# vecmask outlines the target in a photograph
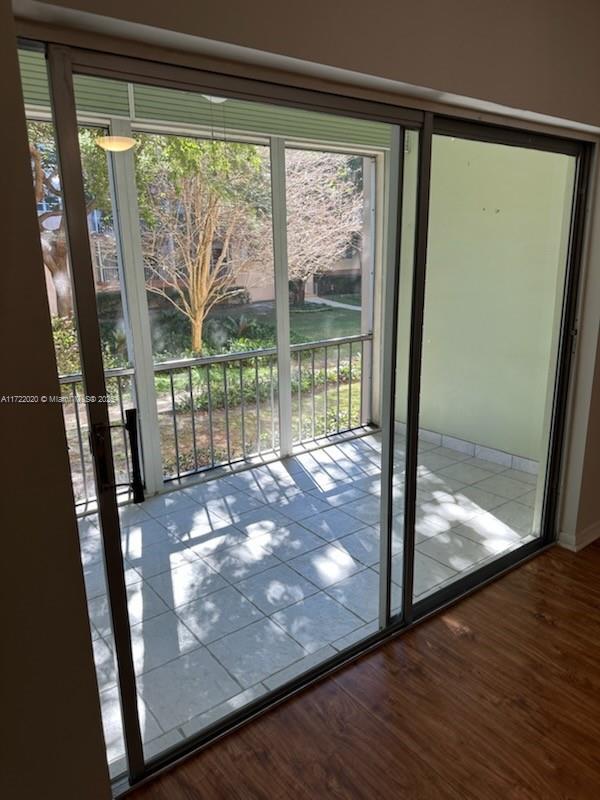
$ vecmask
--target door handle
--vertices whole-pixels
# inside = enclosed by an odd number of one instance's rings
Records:
[[[98,486],[99,491],[111,488],[112,484],[109,478],[109,471],[107,454],[106,449],[106,434],[110,435],[110,427],[102,423],[94,423],[91,429],[90,440],[90,444],[96,467]]]
[[[123,485],[129,485],[132,492],[133,503],[141,503],[145,499],[140,459],[137,429],[137,410],[134,408],[125,410],[125,424],[112,426],[101,423],[94,423],[91,428],[90,439],[90,446],[95,462],[98,487],[100,491]],[[107,439],[111,434],[111,427],[124,427],[129,437],[129,447],[132,465],[131,484],[116,484],[110,479],[107,451]]]

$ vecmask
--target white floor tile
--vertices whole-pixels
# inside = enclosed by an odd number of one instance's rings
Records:
[[[231,583],[236,583],[253,575],[280,564],[278,559],[254,540],[249,538],[247,541],[217,552],[203,558],[209,565]]]
[[[237,583],[236,588],[265,614],[269,615],[280,609],[297,602],[318,591],[317,587],[294,570],[286,565],[281,564]]]
[[[259,683],[250,688],[240,692],[222,703],[220,703],[209,710],[195,717],[181,727],[185,737],[189,737],[201,731],[208,726],[247,704],[266,693],[267,689],[263,684]]]
[[[452,532],[443,533],[431,538],[417,546],[419,552],[434,559],[457,572],[469,569],[490,554],[484,545],[451,531]]]
[[[326,491],[317,490],[310,492],[314,497],[326,503],[331,507],[342,507],[346,504],[365,497],[365,493],[357,488],[355,484],[338,484]]]
[[[151,497],[139,506],[149,515],[156,518],[172,512],[182,510],[186,508],[196,506],[195,502],[192,498],[189,493],[182,489],[167,492]]]
[[[340,547],[332,544],[328,544],[322,547],[299,556],[290,561],[289,565],[303,575],[310,581],[321,588],[324,588],[340,581],[363,568],[362,564],[354,559]]]
[[[164,730],[170,730],[181,725],[209,708],[239,693],[240,687],[223,667],[205,647],[201,647],[145,674],[138,679],[139,691],[148,706]]]
[[[121,709],[117,686],[100,693],[100,698],[103,728],[108,760],[114,762],[123,757],[125,752],[121,716]],[[138,710],[142,737],[143,741],[148,741],[156,738],[163,733],[142,699],[138,697]]]
[[[172,536],[187,542],[196,540],[199,536],[228,527],[228,523],[217,515],[209,513],[205,507],[197,504],[196,505],[162,516],[159,521],[169,532]]]
[[[131,626],[131,640],[136,674],[140,675],[199,647],[201,643],[173,612],[168,612],[144,621],[136,625]]]
[[[279,509],[285,516],[294,521],[302,521],[309,517],[329,510],[329,506],[324,502],[305,492],[303,495],[299,495],[288,501],[279,504]]]
[[[362,521],[366,525],[373,525],[379,523],[381,511],[380,508],[380,501],[378,497],[369,494],[367,497],[359,499],[347,504],[343,507],[344,511]]]
[[[302,525],[324,539],[330,541],[341,537],[360,529],[365,526],[361,521],[338,508],[334,508],[302,520]]]
[[[186,542],[191,552],[197,557],[202,558],[239,544],[246,542],[248,538],[245,533],[234,527],[227,527],[217,530],[195,535],[194,538]]]
[[[226,587],[228,582],[202,559],[197,559],[170,570],[148,579],[148,583],[170,608],[181,606],[210,593]]]
[[[168,531],[156,519],[151,519],[123,528],[121,534],[122,552],[125,557],[139,558],[146,549],[148,547],[158,543],[162,543],[166,546],[170,541]]]
[[[379,607],[379,574],[369,569],[365,569],[328,588],[327,593],[359,617],[365,622],[370,622],[377,619]]]
[[[263,619],[227,636],[212,644],[209,649],[236,679],[243,688],[252,686],[304,656],[306,651],[279,626],[269,619]]]
[[[516,499],[528,493],[531,489],[531,485],[521,481],[516,481],[502,473],[477,482],[477,487],[510,500]]]
[[[230,586],[187,604],[176,608],[175,613],[202,643],[208,644],[263,617],[261,612],[240,593],[236,588]]]
[[[361,619],[324,592],[320,592],[300,602],[274,614],[272,619],[309,652],[315,652],[359,627],[364,623]]]
[[[125,560],[127,565],[135,570],[141,577],[146,579],[164,572],[168,572],[177,567],[195,560],[196,555],[180,541],[167,537],[163,540],[147,546],[143,546],[139,551],[127,556]]]
[[[109,689],[117,684],[117,675],[115,659],[113,651],[103,639],[96,639],[93,643],[93,647],[94,659],[99,691]]]
[[[144,510],[140,504],[127,504],[119,507],[119,517],[121,526],[126,526],[138,523],[151,518]]]
[[[350,633],[333,642],[332,647],[339,651],[343,650],[349,647],[367,637],[377,632],[379,626],[377,621],[373,621],[356,629]]]
[[[242,491],[229,494],[222,497],[210,500],[204,505],[212,518],[213,514],[225,520],[228,524],[233,525],[246,513],[263,507],[263,501],[255,498]]]
[[[152,589],[145,581],[141,581],[127,588],[129,621],[131,625],[165,612],[169,610],[167,605]],[[88,606],[91,621],[101,636],[106,637],[112,635],[112,627],[107,596],[103,595],[89,601]]]
[[[343,537],[336,543],[341,546],[355,559],[359,561],[363,564],[369,566],[379,562],[380,554],[380,540],[378,527],[365,527],[358,531],[349,535]]]
[[[470,465],[460,462],[441,469],[436,473],[442,478],[446,477],[457,480],[467,485],[483,481],[492,475],[491,470],[486,470],[479,467]]]
[[[525,471],[519,470],[512,468],[514,469],[509,469],[503,472],[503,476],[520,482],[529,484],[530,486],[536,486],[538,481],[538,475]]]
[[[260,508],[241,515],[240,520],[235,523],[235,527],[251,538],[270,532],[289,525],[290,519],[279,511],[280,503],[271,506],[265,505]]]
[[[331,657],[336,655],[338,651],[331,646],[328,645],[315,652],[305,656],[288,667],[264,679],[264,683],[267,688],[271,690],[275,689],[292,680]]]
[[[288,561],[296,556],[323,546],[324,540],[298,523],[291,522],[286,526],[253,538],[256,543],[271,552],[282,561]]]

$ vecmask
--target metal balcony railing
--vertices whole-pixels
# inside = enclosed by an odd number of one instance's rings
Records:
[[[251,458],[276,452],[279,446],[277,348],[184,359],[156,364],[154,370],[164,480],[170,480],[219,467],[241,463]],[[291,345],[292,442],[302,444],[363,427],[368,416],[364,398],[370,395],[371,334],[366,334]],[[81,373],[60,377],[75,496],[78,503],[90,503],[95,496],[85,405],[78,401],[84,392]],[[116,424],[124,422],[126,407],[135,406],[134,369],[107,369],[106,376],[110,420]],[[124,429],[114,428],[112,436],[117,482],[131,482],[131,455]]]
[[[73,488],[77,505],[85,505],[94,501],[96,496],[95,490],[93,465],[90,448],[88,420],[85,399],[85,389],[81,373],[62,375],[59,379],[61,387],[63,411],[69,454]],[[110,424],[117,426],[125,426],[125,408],[135,406],[134,368],[106,369],[105,377]],[[116,483],[127,484],[131,482],[131,454],[129,448],[129,442],[125,427],[114,427],[111,432]],[[116,491],[127,492],[127,486],[120,486]]]
[[[276,451],[279,445],[277,349],[273,347],[254,351],[193,358],[157,364],[154,368],[160,421],[164,476],[167,480],[221,466],[230,465]],[[361,427],[363,423],[364,381],[371,379],[364,369],[366,348],[371,348],[371,335],[357,335],[291,346],[291,383],[293,443],[298,444]]]

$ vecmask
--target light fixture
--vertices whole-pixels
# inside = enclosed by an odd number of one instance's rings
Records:
[[[226,102],[228,98],[221,97],[202,94],[204,95],[201,96],[211,103],[216,104],[220,104]]]
[[[136,145],[136,141],[134,138],[125,136],[112,136],[103,136],[96,138],[96,144],[104,150],[112,152],[123,152],[132,148]]]

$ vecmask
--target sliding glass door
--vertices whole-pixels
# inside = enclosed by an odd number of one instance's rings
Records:
[[[421,360],[413,366],[414,376],[411,403],[396,403],[396,421],[402,430],[411,409],[419,426],[410,432],[416,443],[416,457],[410,467],[415,499],[412,539],[411,602],[417,604],[439,591],[444,598],[455,595],[514,558],[511,554],[528,552],[551,530],[545,502],[556,489],[549,486],[551,460],[558,456],[552,437],[559,411],[556,392],[561,340],[565,346],[565,292],[574,231],[575,189],[579,165],[577,146],[541,138],[531,142],[520,135],[455,124],[447,132],[442,121],[432,134],[427,209],[427,254],[420,268],[421,288],[413,297],[413,313],[418,318],[413,330]],[[398,317],[398,340],[404,341],[406,305]],[[406,571],[393,563],[392,581],[402,585]],[[407,294],[401,287],[399,304],[406,304]],[[399,359],[397,379],[405,368]],[[403,513],[403,497],[395,509]]]
[[[80,383],[90,395],[108,395],[137,410],[139,442],[124,437],[118,410],[90,403],[65,414],[81,449],[91,431],[91,449],[72,459],[84,565],[108,758],[113,776],[134,783],[174,758],[190,751],[541,547],[553,536],[585,180],[585,149],[573,142],[459,123],[425,114],[309,93],[283,97],[272,87],[86,52],[50,48],[51,95],[32,54],[23,55],[25,98],[31,123],[33,179],[47,177],[41,222],[65,211],[65,272],[76,303],[65,315],[64,284],[55,281],[55,333],[72,335],[76,360],[63,384]],[[117,484],[128,484],[134,456],[140,456],[147,500],[117,505]]]

